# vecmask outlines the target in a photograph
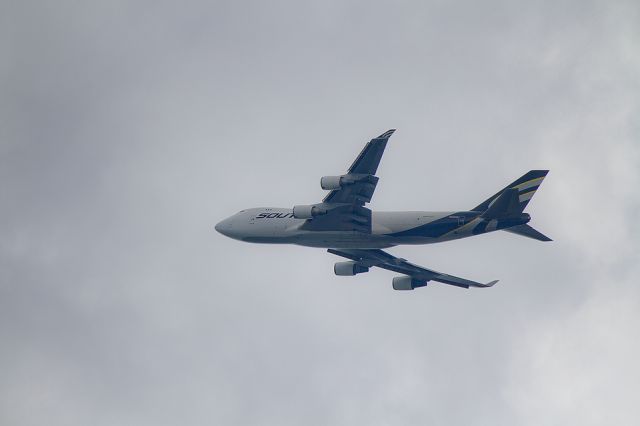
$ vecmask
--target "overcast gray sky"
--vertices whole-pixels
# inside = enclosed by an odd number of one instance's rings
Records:
[[[0,8],[0,425],[354,425],[485,425],[636,424],[640,414],[640,285],[640,230],[637,219],[640,202],[640,4],[636,1],[462,2],[280,1],[88,2],[7,1]],[[317,202],[323,196],[319,176],[344,172],[366,141],[390,128],[397,128],[379,169],[380,181],[371,208],[383,210],[442,210],[470,208],[531,168],[552,170],[529,207],[533,225],[556,241],[545,244],[502,232],[439,245],[392,248],[390,252],[429,267],[481,281],[502,279],[493,289],[467,291],[438,284],[413,292],[393,292],[390,272],[378,270],[351,278],[333,276],[334,257],[320,249],[242,244],[213,232],[213,224],[243,208]]]

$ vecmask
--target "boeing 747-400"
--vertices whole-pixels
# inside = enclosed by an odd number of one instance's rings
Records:
[[[431,212],[425,211],[375,212],[364,206],[371,201],[378,179],[375,175],[388,140],[396,130],[392,129],[369,141],[345,174],[338,176],[323,176],[320,181],[322,189],[328,191],[322,202],[310,205],[297,205],[292,208],[253,208],[241,211],[217,224],[214,228],[222,234],[234,239],[253,243],[288,244],[325,248],[331,253],[350,260],[335,263],[334,270],[336,275],[351,276],[369,271],[370,267],[377,267],[403,274],[392,281],[395,290],[410,290],[427,285],[430,280],[464,288],[493,286],[497,281],[481,283],[450,275],[419,266],[385,252],[381,249],[406,244],[429,244],[458,239],[500,230],[542,241],[552,241],[547,237],[528,225],[531,217],[523,211],[547,174],[549,170],[531,170],[483,202],[468,211]]]

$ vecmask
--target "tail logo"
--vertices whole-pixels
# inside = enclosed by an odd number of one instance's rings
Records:
[[[519,202],[524,202],[530,200],[538,188],[545,176],[540,176],[542,177],[535,178],[512,187],[513,189],[517,189],[519,192]]]

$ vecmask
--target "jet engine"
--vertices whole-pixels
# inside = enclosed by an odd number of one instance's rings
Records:
[[[323,176],[320,181],[323,190],[337,190],[342,188],[345,184],[344,180],[344,176]]]
[[[349,261],[345,262],[339,262],[335,263],[334,268],[334,273],[339,276],[352,276],[361,273],[368,272],[369,268],[358,263],[354,261]]]
[[[412,290],[416,288],[426,286],[428,281],[418,280],[413,278],[409,276],[401,276],[399,277],[394,277],[392,281],[392,285],[394,290]]]
[[[325,214],[327,213],[326,209],[321,208],[315,205],[297,205],[293,207],[293,214],[294,218],[299,219],[310,219],[316,216]]]

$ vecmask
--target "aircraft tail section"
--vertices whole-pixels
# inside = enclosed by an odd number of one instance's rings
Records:
[[[481,230],[496,229],[501,229],[519,235],[541,241],[552,241],[551,239],[528,225],[530,217],[527,213],[522,213],[546,176],[549,170],[531,170],[473,209],[473,211],[482,212],[481,217],[488,224]]]
[[[476,211],[485,212],[486,216],[513,214],[521,214],[548,173],[548,170],[532,170],[527,173],[504,188],[471,210]]]
[[[494,219],[507,217],[521,214],[518,189],[512,188],[508,188],[498,195],[494,200],[490,202],[487,208],[482,215],[484,218]]]

